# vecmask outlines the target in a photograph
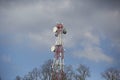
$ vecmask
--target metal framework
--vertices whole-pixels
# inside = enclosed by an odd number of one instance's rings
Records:
[[[64,51],[62,39],[62,35],[65,34],[66,34],[66,30],[63,25],[64,24],[59,23],[61,24],[57,24],[53,29],[53,33],[54,32],[56,37],[56,41],[55,45],[51,47],[51,51],[54,52],[54,57],[52,67],[52,79],[50,80],[65,80],[64,65]]]

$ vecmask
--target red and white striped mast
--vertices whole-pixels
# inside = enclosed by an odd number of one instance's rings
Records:
[[[53,28],[53,32],[55,33],[56,39],[55,45],[51,47],[51,51],[54,52],[54,57],[52,67],[52,79],[50,80],[64,80],[65,76],[64,69],[64,51],[62,39],[62,35],[65,34],[66,34],[66,30],[63,25],[63,24],[60,23],[58,24]]]

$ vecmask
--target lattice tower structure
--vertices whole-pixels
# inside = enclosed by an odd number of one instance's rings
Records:
[[[51,51],[54,52],[54,57],[52,67],[52,79],[50,80],[65,80],[64,65],[64,51],[62,37],[63,34],[66,34],[66,30],[63,25],[64,24],[59,23],[61,24],[57,24],[53,29],[54,34],[55,32],[56,42],[55,40],[55,45],[51,47]]]

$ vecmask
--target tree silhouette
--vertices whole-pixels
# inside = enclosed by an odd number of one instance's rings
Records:
[[[15,80],[21,80],[21,77],[20,76],[16,76]],[[1,80],[1,79],[0,78],[0,80]]]
[[[52,60],[50,60],[46,61],[40,68],[34,68],[33,70],[23,77],[23,80],[51,80],[51,73],[52,69],[51,68]],[[18,79],[17,78],[17,80],[18,80]]]
[[[87,77],[91,77],[90,76],[89,68],[81,64],[80,64],[77,69],[77,73],[75,75],[75,79],[78,80],[86,80]]]
[[[42,65],[41,70],[41,75],[40,75],[42,80],[51,80],[52,66],[51,68],[52,62],[52,60],[49,60],[47,61]]]
[[[43,65],[38,68],[34,68],[30,73],[29,71],[27,75],[25,75],[22,79],[20,76],[16,76],[16,80],[52,80],[52,67],[51,66],[53,61],[51,60],[47,60],[49,61],[46,61]],[[86,78],[90,76],[89,68],[81,64],[76,68],[78,69],[73,70],[73,69],[72,65],[67,65],[69,66],[65,65],[64,72],[64,76],[63,80],[86,80]]]
[[[111,68],[107,69],[103,74],[102,72],[102,75],[106,80],[120,80],[120,70],[114,69],[115,68]]]
[[[73,80],[74,78],[74,72],[72,66],[73,65],[68,65],[70,66],[65,66],[65,70],[64,70],[66,75],[66,79],[69,80]]]

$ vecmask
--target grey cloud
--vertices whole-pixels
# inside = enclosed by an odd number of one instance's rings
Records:
[[[74,18],[79,22],[77,23],[83,24],[84,27],[86,23],[87,24],[93,26],[94,29],[97,30],[98,30],[108,37],[114,41],[112,42],[116,42],[117,40],[117,44],[119,43],[120,39],[119,35],[120,31],[119,32],[120,28],[119,26],[120,26],[119,20],[120,22],[120,1],[118,0],[90,0],[92,1],[85,0],[85,1],[83,0],[81,1],[77,1],[73,4],[77,4],[75,6],[74,13],[70,13],[73,14],[77,14],[73,16],[77,16],[73,18],[74,20]],[[69,15],[68,17],[70,18]],[[82,22],[84,23],[81,23]]]
[[[97,47],[90,46],[88,47],[89,46],[85,47],[85,50],[78,51],[73,54],[77,57],[84,58],[85,58],[89,60],[91,60],[95,62],[99,62],[103,61],[104,62],[113,63],[114,61],[111,57],[102,52],[101,48]]]
[[[48,26],[50,26],[54,25],[53,22],[54,24],[57,20],[60,21],[61,21],[67,25],[65,26],[70,26],[67,28],[76,28],[73,30],[77,30],[81,31],[88,28],[93,27],[93,29],[98,30],[102,30],[99,32],[103,32],[103,33],[111,38],[118,40],[119,36],[118,34],[119,32],[119,28],[120,24],[119,23],[120,20],[119,15],[120,17],[119,5],[118,5],[120,1],[116,0],[89,0],[74,0],[76,1],[70,0],[66,0],[66,4],[64,0],[60,1],[55,1],[49,0],[43,1],[45,0],[29,0],[31,1],[25,0],[1,0],[1,4],[3,4],[17,3],[15,4],[22,3],[19,5],[11,5],[15,7],[8,7],[7,9],[3,7],[1,8],[0,9],[1,15],[0,13],[1,21],[0,19],[1,28],[0,32],[20,32],[24,33],[33,32],[38,32],[45,29],[46,28],[52,28]],[[30,5],[23,5],[25,2],[29,4]],[[63,7],[65,4],[66,6],[69,1],[68,6]],[[10,6],[8,5],[3,5],[6,6]],[[34,1],[34,4],[30,4],[33,3]],[[117,5],[117,9],[116,7]],[[107,9],[104,9],[105,8]]]
[[[0,9],[1,15],[0,13],[1,21],[1,32],[7,31],[7,32],[11,31],[12,32],[16,31],[14,32],[25,32],[32,31],[34,32],[43,29],[47,27],[48,29],[48,27],[52,22],[56,22],[56,16],[59,16],[60,13],[59,12],[65,9],[63,8],[67,6],[65,5],[68,4],[63,2],[65,1],[58,1],[61,3],[59,4],[58,5],[56,1],[54,2],[41,1],[40,3],[39,1],[34,4],[26,5],[16,5],[11,7],[11,6],[7,8],[2,8]],[[62,2],[63,4],[61,7]]]
[[[0,0],[0,6],[4,6],[3,7],[7,6],[11,7],[9,6],[14,6],[14,8],[17,3],[17,5],[20,4],[26,4],[35,3],[39,1],[40,0]]]
[[[83,5],[90,5],[95,7],[96,8],[100,8],[98,9],[103,8],[110,8],[108,9],[112,8],[114,9],[118,8],[116,9],[120,8],[120,4],[119,6],[120,1],[118,0],[77,0],[72,2],[78,5],[81,3],[86,3]],[[80,6],[79,5],[79,7],[80,7]]]
[[[95,5],[98,6],[102,8],[113,9],[120,9],[120,4],[119,6],[120,2],[119,0],[95,0],[93,1],[97,4]]]

